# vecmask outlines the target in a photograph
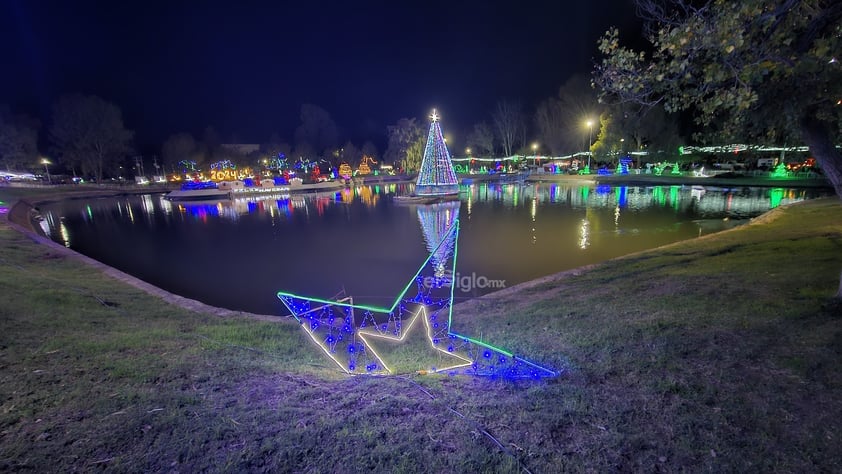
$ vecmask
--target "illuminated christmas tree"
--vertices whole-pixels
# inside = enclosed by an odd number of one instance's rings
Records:
[[[423,196],[441,196],[459,194],[459,183],[447,148],[441,130],[435,109],[431,116],[431,125],[429,131],[420,171],[416,183],[416,195]]]

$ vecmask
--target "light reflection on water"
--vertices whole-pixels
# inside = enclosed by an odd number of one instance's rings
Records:
[[[271,195],[223,201],[178,203],[165,200],[157,194],[54,203],[44,206],[41,228],[53,240],[175,293],[218,306],[261,313],[284,313],[274,294],[279,290],[326,298],[345,292],[361,303],[381,304],[392,300],[425,259],[430,242],[423,222],[459,217],[462,221],[457,272],[511,285],[546,275],[721,230],[778,206],[823,195],[827,191],[757,188],[724,189],[681,186],[588,186],[547,183],[520,185],[477,184],[463,187],[460,203],[432,207],[396,205],[391,196],[410,192],[411,185],[360,186],[317,195]],[[459,288],[456,296],[463,299],[487,293],[489,288]]]

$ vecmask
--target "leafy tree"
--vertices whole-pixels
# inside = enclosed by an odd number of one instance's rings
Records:
[[[600,125],[596,140],[590,148],[590,151],[598,161],[615,161],[619,159],[623,150],[624,143],[624,139],[621,128],[615,125],[613,118],[611,114],[603,114],[600,118]]]
[[[273,133],[267,143],[261,144],[260,149],[261,152],[264,157],[271,160],[279,160],[283,159],[288,165],[291,153],[291,148],[289,144],[284,142],[277,133]]]
[[[797,131],[823,169],[842,200],[842,155],[835,146],[839,141],[842,107],[838,106],[842,91],[842,65],[837,55],[842,48],[842,3],[832,0],[746,0],[740,1],[638,0],[638,10],[646,22],[647,39],[651,45],[651,53],[639,52],[621,45],[617,28],[609,29],[597,44],[604,57],[595,70],[594,84],[602,90],[604,99],[652,106],[661,104],[667,112],[692,111],[697,122],[711,133],[769,143],[781,143],[791,131]]]
[[[402,118],[394,125],[388,126],[387,131],[389,139],[387,148],[384,154],[384,158],[387,162],[396,163],[400,163],[405,172],[413,172],[420,169],[426,138],[425,129],[419,124],[415,118]]]
[[[514,150],[524,143],[525,127],[521,103],[517,101],[510,101],[505,99],[498,102],[492,116],[492,120],[505,156],[512,156]]]
[[[169,137],[162,145],[162,158],[164,163],[165,169],[167,165],[174,167],[182,160],[191,160],[195,161],[196,156],[197,146],[195,141],[191,134],[187,133],[177,133]]]
[[[302,122],[295,132],[295,143],[297,148],[306,143],[310,145],[316,153],[331,149],[335,149],[338,141],[338,131],[336,125],[328,112],[318,106],[310,104],[302,104],[300,117]]]
[[[674,114],[666,114],[662,107],[642,108],[629,104],[617,104],[610,107],[606,115],[608,120],[601,120],[601,129],[593,150],[595,154],[600,155],[610,150],[622,153],[647,150],[649,161],[675,160],[682,141],[678,131],[677,119]],[[638,155],[638,168],[644,158]]]
[[[361,150],[362,154],[376,159],[379,155],[377,148],[371,141],[366,141],[363,145]]]
[[[96,96],[71,95],[63,97],[53,107],[53,120],[49,135],[59,156],[73,167],[79,166],[82,172],[96,177],[97,182],[101,182],[106,172],[116,169],[131,149],[130,143],[134,132],[125,129],[120,108]]]
[[[11,170],[25,169],[36,163],[38,153],[37,146],[38,122],[25,116],[14,116],[6,105],[0,105],[0,168]]]
[[[476,156],[492,156],[494,151],[494,134],[490,126],[484,122],[475,124],[472,130],[467,137],[467,143],[469,147],[473,149],[473,154]]]
[[[339,156],[339,160],[343,162],[348,163],[352,167],[357,165],[361,160],[363,152],[355,146],[352,142],[348,141],[340,150]]]

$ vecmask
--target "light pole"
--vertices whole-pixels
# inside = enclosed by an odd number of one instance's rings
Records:
[[[538,145],[537,143],[533,143],[532,145],[533,157],[533,165],[537,165],[537,151]]]
[[[587,124],[589,131],[587,148],[588,156],[588,162],[587,167],[589,173],[590,171],[591,157],[591,153],[590,149],[591,147],[592,133],[593,121],[588,119]]]
[[[48,166],[51,162],[47,159],[42,157],[41,162],[44,165],[46,174],[48,178],[48,184],[51,184],[51,178],[49,172]]]

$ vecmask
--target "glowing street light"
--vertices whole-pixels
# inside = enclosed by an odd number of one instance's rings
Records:
[[[587,124],[589,130],[588,141],[587,152],[588,150],[588,166],[587,164],[588,171],[590,170],[591,158],[591,150],[590,152],[592,137],[593,120],[588,120],[586,124]]]
[[[48,165],[52,163],[46,158],[42,158],[40,163],[44,165],[46,174],[48,178],[48,183],[51,184],[51,178],[49,172]]]
[[[537,143],[533,143],[531,147],[533,152],[533,164],[537,164],[537,151],[538,145]]]

